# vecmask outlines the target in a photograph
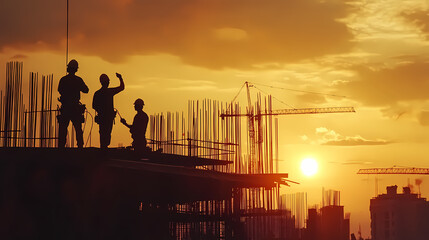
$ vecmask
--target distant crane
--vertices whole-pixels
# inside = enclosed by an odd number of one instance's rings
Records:
[[[298,108],[274,110],[270,110],[269,112],[262,112],[254,114],[251,102],[250,89],[253,85],[246,81],[244,85],[246,88],[247,92],[248,112],[244,114],[235,114],[223,113],[219,116],[223,119],[226,117],[236,117],[234,116],[243,117],[249,117],[249,124],[250,138],[254,137],[254,125],[253,120],[259,120],[260,116],[277,115],[281,115],[304,114],[309,114],[332,113],[346,113],[355,112],[354,107],[336,107],[314,108]]]
[[[396,166],[389,168],[373,168],[361,169],[356,173],[359,174],[403,174],[422,175],[429,175],[429,168],[424,168],[404,167],[394,167]],[[378,193],[378,180],[379,179],[375,178],[375,188],[376,196]],[[416,185],[418,186],[419,190],[419,197],[420,195],[420,185],[422,181],[418,179],[416,179]]]
[[[304,114],[310,114],[333,113],[346,113],[355,112],[354,107],[336,107],[314,108],[295,108],[289,109],[271,110],[268,112],[261,112],[254,115],[253,109],[251,104],[250,89],[253,85],[246,81],[244,85],[246,88],[247,92],[248,112],[244,114],[235,114],[223,113],[219,116],[223,119],[226,117],[236,117],[234,116],[243,117],[249,117],[250,123],[249,127],[250,135],[254,137],[254,128],[253,119],[258,120],[261,116],[276,115],[281,115]]]
[[[375,168],[361,169],[356,173],[358,174],[412,174],[425,175],[429,175],[429,168],[419,168],[399,167],[393,167],[391,168]]]
[[[324,108],[312,108],[286,109],[272,110],[269,112],[261,113],[257,114],[253,114],[253,112],[250,112],[246,114],[224,114],[226,113],[220,114],[221,118],[228,117],[240,116],[254,117],[258,117],[272,115],[282,115],[303,114],[310,114],[331,113],[344,113],[355,112],[354,108],[352,107],[328,107]]]
[[[248,113],[244,114],[234,114],[222,113],[220,116],[221,118],[239,116],[245,116],[253,118],[258,117],[270,115],[280,115],[301,114],[309,114],[332,113],[344,113],[355,112],[354,107],[336,107],[314,108],[294,108],[288,109],[272,110],[269,112],[254,114],[251,106],[250,87],[253,87],[253,85],[246,81],[243,86],[246,86],[247,94],[248,109]]]
[[[257,122],[259,127],[260,119],[263,115],[264,116],[302,114],[310,114],[333,113],[346,113],[355,112],[355,109],[352,107],[336,107],[314,108],[297,108],[274,110],[270,110],[263,112],[259,111],[255,114],[252,106],[250,92],[250,87],[254,87],[253,84],[246,81],[238,93],[233,100],[234,101],[245,85],[247,92],[247,98],[248,106],[247,113],[243,114],[231,113],[223,113],[219,116],[223,119],[226,117],[248,117],[250,146],[250,154],[252,159],[254,159],[255,153],[255,143],[256,145],[255,136],[255,122]],[[258,136],[257,143],[261,143],[262,139]]]

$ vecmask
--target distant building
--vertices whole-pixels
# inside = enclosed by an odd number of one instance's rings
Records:
[[[242,218],[244,225],[244,235],[243,239],[250,239],[248,240],[257,239],[280,239],[295,240],[299,239],[298,234],[298,229],[295,228],[295,217],[293,217],[290,210],[270,210],[268,211],[264,209],[254,209],[243,214]]]
[[[382,194],[370,200],[371,224],[371,232],[372,240],[424,240],[429,239],[429,203],[425,198],[421,198],[416,194],[412,194],[409,187],[404,187],[402,195],[397,193],[397,185],[387,187],[387,194]]]
[[[307,228],[304,234],[303,239],[308,240],[349,240],[350,232],[350,220],[344,218],[344,206],[331,205],[323,207],[319,211],[313,208],[308,210]]]

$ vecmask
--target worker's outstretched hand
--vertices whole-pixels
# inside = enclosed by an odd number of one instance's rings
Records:
[[[118,73],[116,73],[116,76],[120,79],[122,79],[122,75]]]

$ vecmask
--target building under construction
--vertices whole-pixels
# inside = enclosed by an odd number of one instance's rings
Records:
[[[281,184],[287,185],[287,173],[278,173],[277,157],[278,149],[277,122],[272,115],[262,115],[272,110],[271,99],[259,97],[253,107],[245,111],[258,116],[245,119],[239,118],[243,111],[237,103],[225,104],[210,100],[189,102],[187,113],[175,113],[157,114],[150,117],[147,135],[152,152],[137,156],[132,149],[116,148],[105,151],[91,147],[91,115],[87,112],[84,128],[86,144],[84,149],[73,148],[73,131],[70,131],[68,145],[72,148],[58,149],[57,104],[53,97],[54,84],[52,75],[39,77],[38,73],[29,73],[27,91],[23,86],[22,63],[7,63],[5,91],[0,95],[0,131],[0,169],[2,198],[0,202],[0,234],[7,238],[80,239],[129,239],[140,238],[161,239],[256,239],[266,238],[289,239],[285,226],[293,220],[290,211],[279,208],[279,189]]]
[[[340,206],[340,192],[338,191],[328,190],[330,191],[323,191],[323,198],[322,205],[321,209],[313,208],[308,209],[307,227],[304,231],[303,238],[301,239],[308,240],[350,240],[350,219],[349,214],[344,214],[344,206]]]
[[[236,102],[227,104],[211,100],[189,101],[187,112],[156,114],[151,116],[146,136],[151,150],[142,155],[135,153],[132,149],[120,147],[103,150],[91,146],[92,115],[86,110],[84,128],[85,147],[81,149],[74,148],[73,131],[69,131],[66,149],[58,149],[58,128],[57,117],[59,110],[53,95],[54,84],[52,75],[41,76],[37,73],[29,73],[27,91],[23,85],[22,63],[12,62],[7,64],[5,90],[0,93],[0,169],[2,198],[0,202],[0,235],[9,238],[80,239],[298,239],[295,218],[280,195],[280,186],[291,184],[287,173],[278,173],[278,124],[276,115],[354,112],[354,108],[318,108],[273,110],[271,97],[258,96],[255,102],[251,102],[249,90],[250,83],[245,83],[242,88],[247,87],[248,106],[244,109]],[[295,205],[303,212],[302,202]]]

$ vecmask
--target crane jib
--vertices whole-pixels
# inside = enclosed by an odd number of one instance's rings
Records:
[[[269,115],[282,115],[303,114],[312,114],[333,113],[344,113],[355,112],[355,111],[354,107],[327,107],[325,108],[309,108],[291,109],[287,109],[273,110],[268,112],[262,113],[256,115],[250,114],[221,114],[220,116],[221,118],[228,117],[257,117]]]

